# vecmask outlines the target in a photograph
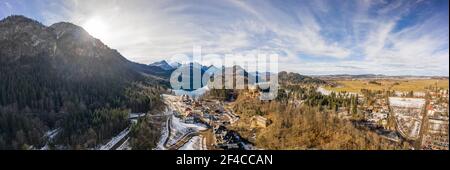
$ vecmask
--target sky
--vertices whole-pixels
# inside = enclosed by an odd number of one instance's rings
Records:
[[[279,55],[279,69],[309,75],[342,74],[426,75],[449,76],[449,0],[292,0],[213,0],[126,0],[8,0],[0,0],[0,18],[15,14],[23,15],[49,25],[63,21],[71,22],[81,26],[94,36],[110,47],[118,50],[122,55],[130,60],[147,64],[169,58],[176,54],[192,55],[194,46],[202,46],[202,55],[211,54],[224,54],[273,53]]]

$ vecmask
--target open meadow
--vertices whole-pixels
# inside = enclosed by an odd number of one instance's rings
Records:
[[[334,81],[338,85],[334,87],[328,86],[324,89],[340,92],[346,91],[347,92],[359,92],[363,89],[378,90],[391,90],[407,92],[412,91],[418,92],[421,91],[425,91],[426,87],[432,86],[436,86],[439,88],[449,89],[449,79],[409,79],[407,80],[338,80]]]

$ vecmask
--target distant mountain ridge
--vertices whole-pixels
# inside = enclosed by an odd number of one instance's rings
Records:
[[[447,79],[450,77],[446,76],[426,76],[406,75],[393,75],[373,74],[335,74],[333,75],[314,75],[310,76],[313,77],[326,80],[339,79]]]
[[[166,70],[172,70],[175,68],[173,67],[166,62],[168,61],[163,60],[158,62],[156,62],[148,65],[151,66],[160,67],[161,69]]]

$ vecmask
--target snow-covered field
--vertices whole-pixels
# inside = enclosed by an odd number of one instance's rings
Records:
[[[190,124],[182,122],[181,119],[175,116],[172,116],[172,122],[171,126],[172,130],[183,132],[187,132],[191,130],[188,129],[192,129],[194,131],[200,131],[205,130],[208,128],[204,125],[199,123],[195,124]]]
[[[422,117],[421,113],[423,108],[425,104],[425,99],[419,98],[409,98],[393,97],[389,97],[389,102],[393,112],[396,118],[398,128],[401,135],[405,137],[413,139],[418,139],[420,131],[422,122]]]
[[[419,98],[407,98],[393,97],[389,97],[389,100],[390,106],[397,107],[402,107],[417,108],[421,108],[423,107],[425,103],[425,99]]]

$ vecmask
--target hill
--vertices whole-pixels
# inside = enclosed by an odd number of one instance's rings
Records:
[[[284,71],[283,71],[279,73],[279,82],[282,84],[326,84],[326,82],[325,81],[320,79],[302,75],[297,73],[288,73]]]

